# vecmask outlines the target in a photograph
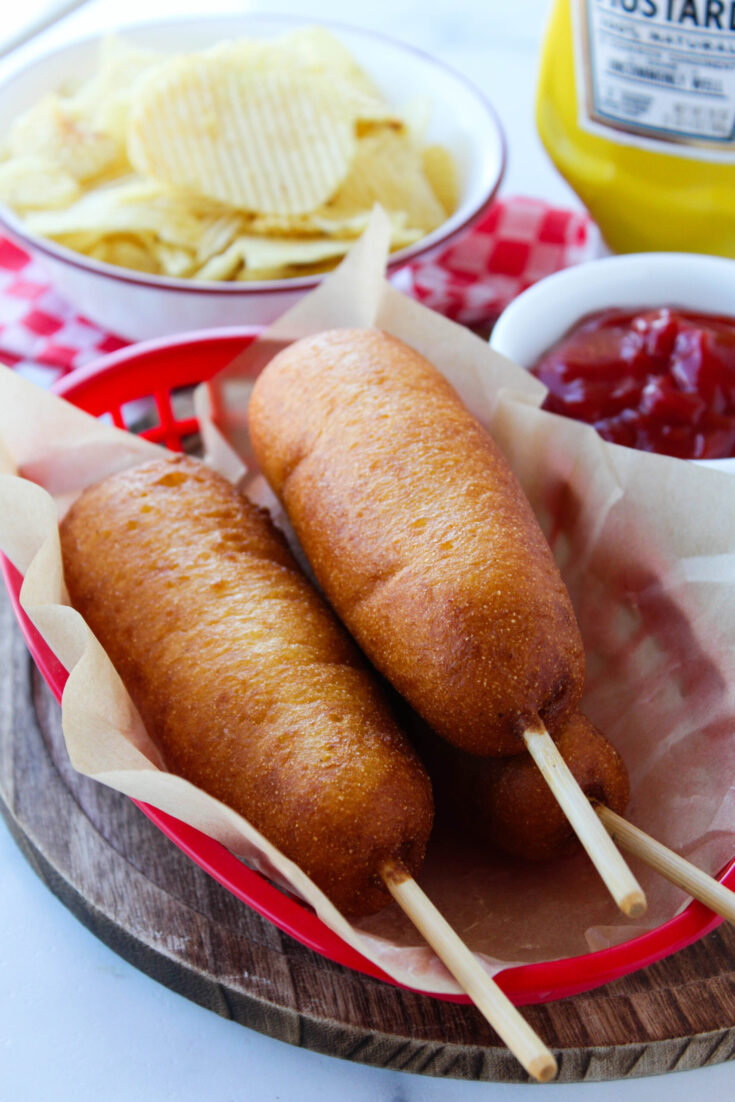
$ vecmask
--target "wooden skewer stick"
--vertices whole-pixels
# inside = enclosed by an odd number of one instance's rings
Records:
[[[615,901],[625,915],[632,918],[642,917],[646,909],[645,895],[629,868],[600,821],[545,727],[540,719],[524,731],[523,738],[528,750]]]
[[[554,1056],[490,976],[484,971],[468,948],[446,921],[400,862],[389,860],[382,865],[381,874],[390,893],[421,933],[507,1046],[531,1076],[541,1082],[549,1081],[557,1074],[557,1064]]]
[[[735,893],[670,849],[603,805],[594,805],[598,816],[614,840],[623,848],[644,861],[671,882],[682,888],[689,894],[729,921],[735,923]]]

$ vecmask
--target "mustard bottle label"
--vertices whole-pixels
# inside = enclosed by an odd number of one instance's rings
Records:
[[[577,88],[585,93],[578,95],[580,128],[623,144],[711,161],[735,162],[735,0],[572,0]]]

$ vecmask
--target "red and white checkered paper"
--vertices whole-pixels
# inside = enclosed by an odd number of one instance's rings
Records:
[[[464,325],[488,328],[514,298],[540,279],[564,268],[599,255],[601,244],[600,232],[586,213],[552,207],[539,199],[517,197],[494,203],[485,217],[464,237],[430,261],[412,265],[400,277],[400,287],[425,305]]]
[[[463,238],[435,258],[408,266],[395,276],[393,282],[422,303],[456,321],[471,326],[489,326],[515,296],[542,277],[598,254],[599,234],[587,215],[553,207],[537,199],[515,198],[495,202],[485,218]],[[63,287],[53,288],[42,265],[10,240],[0,237],[0,360],[42,386],[50,386],[60,376],[125,345],[125,341],[79,316],[63,295]]]
[[[0,237],[0,361],[15,368],[20,373],[42,386],[49,387],[61,376],[105,354],[124,346],[127,342],[102,330],[76,313],[73,306],[53,287],[43,266],[10,240]]]

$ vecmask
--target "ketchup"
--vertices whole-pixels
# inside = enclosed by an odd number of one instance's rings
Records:
[[[722,458],[735,456],[735,319],[668,308],[640,311],[608,310],[587,316],[539,359],[532,371],[549,389],[544,409],[592,424],[605,440],[643,450],[689,459]]]

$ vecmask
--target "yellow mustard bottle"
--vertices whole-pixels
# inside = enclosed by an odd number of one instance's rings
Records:
[[[537,99],[538,132],[552,160],[588,208],[613,252],[676,250],[735,256],[735,0],[555,0],[542,51]]]

